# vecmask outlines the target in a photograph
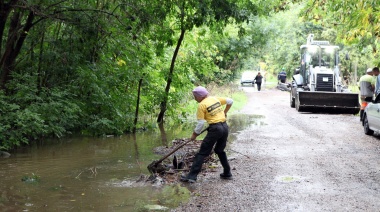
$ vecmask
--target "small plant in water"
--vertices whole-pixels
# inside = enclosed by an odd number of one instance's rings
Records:
[[[29,183],[38,183],[40,181],[40,177],[39,176],[34,174],[33,172],[31,176],[26,175],[24,176],[23,176],[21,180],[24,182]]]

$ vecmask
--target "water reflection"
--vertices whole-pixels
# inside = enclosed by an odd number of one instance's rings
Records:
[[[236,133],[242,130],[249,129],[254,129],[261,126],[266,125],[265,120],[265,116],[261,115],[249,114],[234,114],[233,116],[229,117],[228,122],[230,128],[230,132],[232,133]]]
[[[161,133],[162,146],[168,146],[168,142],[166,132],[164,128],[164,126],[162,122],[160,125],[159,123],[160,135]]]
[[[78,137],[55,140],[46,140],[29,148],[21,148],[11,154],[11,158],[0,158],[0,211],[84,211],[135,211],[149,205],[159,205],[170,208],[177,207],[179,203],[187,200],[190,195],[188,189],[179,184],[161,187],[143,184],[133,184],[142,175],[149,175],[147,165],[161,156],[153,154],[154,147],[171,145],[169,141],[179,138],[188,138],[194,125],[190,123],[180,127],[169,129],[160,128],[155,131],[149,131],[115,137],[96,138]],[[245,128],[262,125],[263,117],[251,115],[232,115],[228,120],[231,133],[229,141],[236,140],[235,134]],[[29,177],[39,179],[34,182],[21,181]],[[198,138],[203,139],[205,133]]]

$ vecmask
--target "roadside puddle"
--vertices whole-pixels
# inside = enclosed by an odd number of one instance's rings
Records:
[[[228,123],[230,128],[230,132],[233,133],[235,133],[244,130],[258,127],[267,125],[266,121],[265,123],[265,118],[267,118],[263,115],[251,114],[234,114],[228,117]]]
[[[301,182],[301,180],[302,180],[300,176],[277,176],[276,179],[276,181],[284,183],[290,183],[297,182]]]

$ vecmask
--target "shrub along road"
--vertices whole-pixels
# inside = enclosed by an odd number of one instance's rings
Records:
[[[246,114],[256,114],[265,116],[262,125],[256,125],[240,132],[236,140],[230,146],[234,151],[229,152],[230,158],[236,158],[230,161],[233,171],[234,179],[228,181],[219,179],[219,172],[200,176],[197,183],[188,185],[194,195],[189,202],[171,211],[378,211],[380,207],[380,142],[379,137],[365,135],[358,116],[329,114],[299,113],[289,106],[289,93],[275,89],[265,89],[260,92],[254,91],[248,87],[244,87],[250,101],[240,112]],[[240,152],[250,157],[246,157],[235,152]]]

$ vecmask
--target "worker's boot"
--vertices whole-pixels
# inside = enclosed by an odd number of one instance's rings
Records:
[[[230,167],[228,161],[227,156],[225,152],[221,152],[223,153],[219,153],[218,156],[222,166],[223,166],[224,171],[220,175],[221,178],[224,179],[232,179],[232,176]]]
[[[195,181],[194,182],[197,180],[197,176],[199,173],[201,171],[204,160],[204,156],[197,153],[195,157],[189,173],[188,173],[187,177],[186,177],[189,182],[191,181]]]
[[[232,179],[232,175],[230,172],[229,174],[221,173],[220,176],[221,179],[225,179],[229,180]]]

